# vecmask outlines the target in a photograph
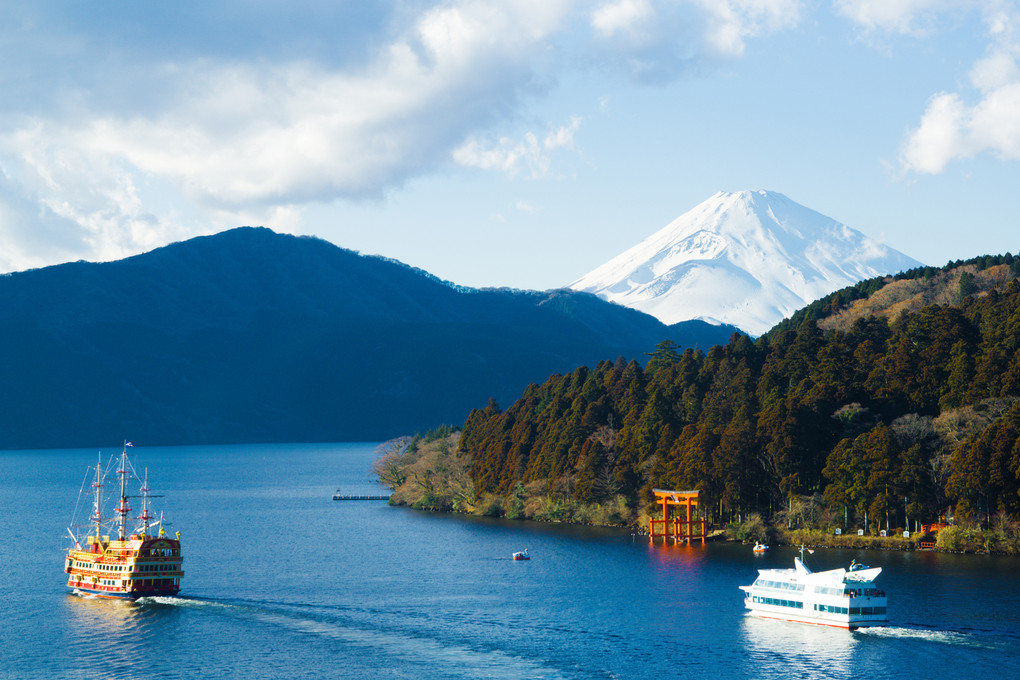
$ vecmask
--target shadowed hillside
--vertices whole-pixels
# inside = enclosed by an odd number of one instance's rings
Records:
[[[620,356],[642,359],[663,339],[705,347],[724,341],[734,329],[693,322],[667,328],[652,317],[578,293],[464,289],[397,262],[357,254],[317,239],[279,235],[265,228],[241,228],[168,246],[146,254],[111,263],[74,263],[0,276],[0,350],[3,385],[0,407],[0,448],[24,448],[103,445],[129,437],[148,444],[279,441],[374,440],[411,432],[441,422],[459,422],[491,396],[509,400],[529,383],[582,364]]]

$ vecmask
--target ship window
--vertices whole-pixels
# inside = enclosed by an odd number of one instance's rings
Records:
[[[780,582],[758,579],[754,584],[760,587],[772,589],[783,590],[804,591],[805,587],[804,584],[785,582]]]
[[[775,598],[762,597],[757,600],[761,603],[764,604],[794,608],[803,608],[803,602],[797,601],[792,601]]]

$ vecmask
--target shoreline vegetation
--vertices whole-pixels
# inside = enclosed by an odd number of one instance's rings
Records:
[[[644,362],[620,356],[530,385],[504,410],[495,399],[469,413],[460,430],[450,426],[394,444],[380,459],[379,478],[395,490],[394,502],[420,508],[545,521],[626,526],[642,532],[656,511],[654,489],[699,490],[698,515],[735,540],[897,548],[932,547],[941,551],[1020,554],[1020,379],[1020,258],[1007,253],[866,280],[816,301],[756,339],[736,332],[727,343],[704,350],[661,341]]]
[[[372,468],[381,483],[393,491],[389,504],[421,510],[559,523],[628,528],[636,533],[646,535],[650,511],[655,512],[654,502],[636,508],[620,493],[601,503],[585,503],[574,499],[567,480],[520,483],[506,496],[487,492],[477,493],[470,474],[472,456],[460,448],[461,431],[451,426],[443,426],[425,434],[394,439],[383,444]],[[755,513],[722,527],[710,527],[709,540],[726,540],[753,543],[758,541],[773,545],[803,545],[815,547],[891,550],[933,550],[939,552],[1010,555],[1020,555],[1020,524],[1001,511],[993,517],[989,528],[983,529],[976,525],[949,525],[934,533],[912,532],[905,538],[903,528],[894,528],[882,537],[876,525],[865,530],[865,535],[857,535],[857,528],[840,526],[843,513],[827,506],[822,496],[791,499],[787,509],[776,513],[770,522]]]

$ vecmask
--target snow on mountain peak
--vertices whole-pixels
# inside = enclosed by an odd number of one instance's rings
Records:
[[[784,318],[822,296],[865,279],[918,266],[923,264],[849,227],[805,207],[774,191],[719,192],[650,236],[569,285],[573,289],[590,292],[608,300],[644,311],[669,324],[691,319],[732,324],[753,335],[762,334]]]

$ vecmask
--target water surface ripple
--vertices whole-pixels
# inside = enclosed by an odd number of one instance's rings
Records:
[[[852,559],[884,568],[883,585],[890,594],[890,627],[850,632],[746,617],[737,585],[751,582],[758,568],[790,566],[794,551],[779,549],[760,557],[741,545],[655,546],[625,531],[421,513],[376,502],[333,502],[332,492],[380,493],[367,471],[375,448],[372,444],[135,448],[136,465],[150,470],[150,483],[183,540],[186,572],[180,596],[123,602],[73,596],[64,587],[61,550],[85,467],[95,461],[95,450],[0,452],[0,559],[5,575],[0,585],[1,678],[652,678],[684,676],[698,678],[970,678],[1011,669],[1020,650],[1020,560],[1000,557],[822,550],[811,556],[817,569],[843,566]],[[510,553],[527,547],[532,561],[513,562]]]

